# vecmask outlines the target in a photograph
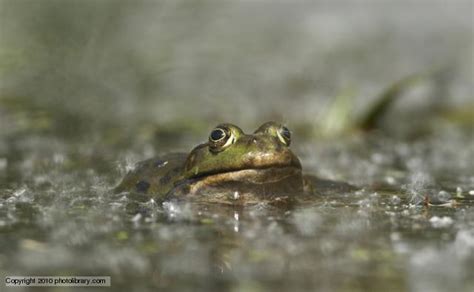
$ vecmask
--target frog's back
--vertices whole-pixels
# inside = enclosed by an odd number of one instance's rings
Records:
[[[134,169],[129,172],[115,189],[115,192],[125,192],[123,191],[136,192],[146,194],[154,194],[160,196],[166,195],[173,187],[175,182],[181,178],[183,170],[183,166],[187,156],[185,153],[174,153],[153,158],[140,162],[135,165]]]

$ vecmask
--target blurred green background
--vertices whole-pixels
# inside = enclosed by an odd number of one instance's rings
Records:
[[[2,114],[2,132],[11,131],[25,124],[69,136],[89,135],[99,128],[113,130],[128,137],[146,127],[187,129],[200,128],[209,129],[215,123],[225,121],[234,122],[250,130],[267,119],[276,119],[294,125],[304,124],[317,127],[337,95],[350,95],[349,111],[356,116],[367,108],[387,86],[409,75],[423,73],[446,67],[445,74],[435,82],[436,90],[421,89],[399,103],[399,113],[426,108],[434,102],[446,107],[457,107],[472,103],[473,46],[472,1],[325,1],[313,3],[309,1],[120,1],[72,0],[18,1],[2,0],[0,6],[0,98]],[[23,119],[7,119],[12,108],[24,110]]]

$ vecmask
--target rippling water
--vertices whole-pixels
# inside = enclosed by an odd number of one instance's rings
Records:
[[[231,1],[224,5],[216,2],[128,1],[88,1],[74,2],[50,1],[34,2],[1,0],[0,11],[0,65],[0,275],[111,275],[113,291],[197,290],[202,291],[473,291],[474,285],[474,127],[472,121],[472,2],[455,1],[448,7],[441,2],[407,1],[403,3],[278,4]],[[216,122],[235,122],[249,132],[269,118],[285,122],[293,132],[293,148],[302,161],[305,171],[325,178],[346,181],[361,187],[358,191],[305,200],[292,207],[261,205],[241,207],[156,200],[110,191],[136,161],[172,151],[188,151],[206,137]],[[431,72],[439,67],[446,68],[407,91],[393,107],[374,133],[360,133],[355,128],[356,116],[361,114],[383,89],[410,74]],[[76,288],[77,291],[101,291],[106,288]]]

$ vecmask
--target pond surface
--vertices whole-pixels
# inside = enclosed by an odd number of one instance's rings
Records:
[[[472,149],[450,148],[459,145],[472,145],[473,137],[459,134],[446,141],[430,138],[411,144],[381,137],[360,136],[323,142],[307,140],[299,148],[305,169],[330,176],[338,175],[361,186],[361,190],[305,200],[292,207],[263,205],[239,206],[210,205],[170,201],[160,202],[148,197],[114,194],[109,190],[118,182],[132,162],[152,154],[152,146],[148,144],[130,146],[137,151],[116,149],[110,146],[80,142],[67,142],[49,137],[30,135],[13,140],[3,140],[6,152],[2,159],[0,205],[1,246],[0,263],[4,275],[111,275],[114,291],[152,291],[157,288],[165,290],[216,290],[257,291],[281,289],[290,291],[320,289],[324,291],[468,291],[474,289],[474,174],[461,167],[452,167],[459,162],[453,160],[444,165],[437,165],[437,155],[446,155],[454,159],[469,159],[472,166]],[[429,154],[422,150],[442,142],[446,145]],[[428,164],[434,172],[423,170]],[[95,291],[93,287],[83,291]]]
[[[289,2],[249,1],[58,1],[54,0],[32,1],[0,0],[0,275],[38,275],[111,276],[112,291],[411,291],[415,292],[474,291],[474,122],[472,1],[398,1]],[[355,191],[307,198],[290,207],[265,205],[240,206],[161,201],[155,198],[110,191],[137,161],[176,151],[188,152],[198,143],[207,140],[209,131],[220,122],[236,123],[249,133],[269,119],[286,124],[292,131],[292,148],[302,162],[304,171],[322,178],[348,182],[360,188]],[[380,117],[371,132],[361,131],[361,118],[386,92],[396,95],[395,101]],[[108,288],[48,288],[33,288],[37,291],[103,291]],[[31,291],[30,287],[7,289],[2,282],[0,291]]]

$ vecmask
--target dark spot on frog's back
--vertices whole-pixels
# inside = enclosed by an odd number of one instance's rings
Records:
[[[139,192],[146,193],[150,187],[150,183],[146,181],[140,181],[136,183],[136,190]]]
[[[179,167],[175,167],[163,176],[159,181],[159,182],[161,185],[165,185],[169,183],[171,179],[172,178],[176,176],[181,170],[181,168]]]

